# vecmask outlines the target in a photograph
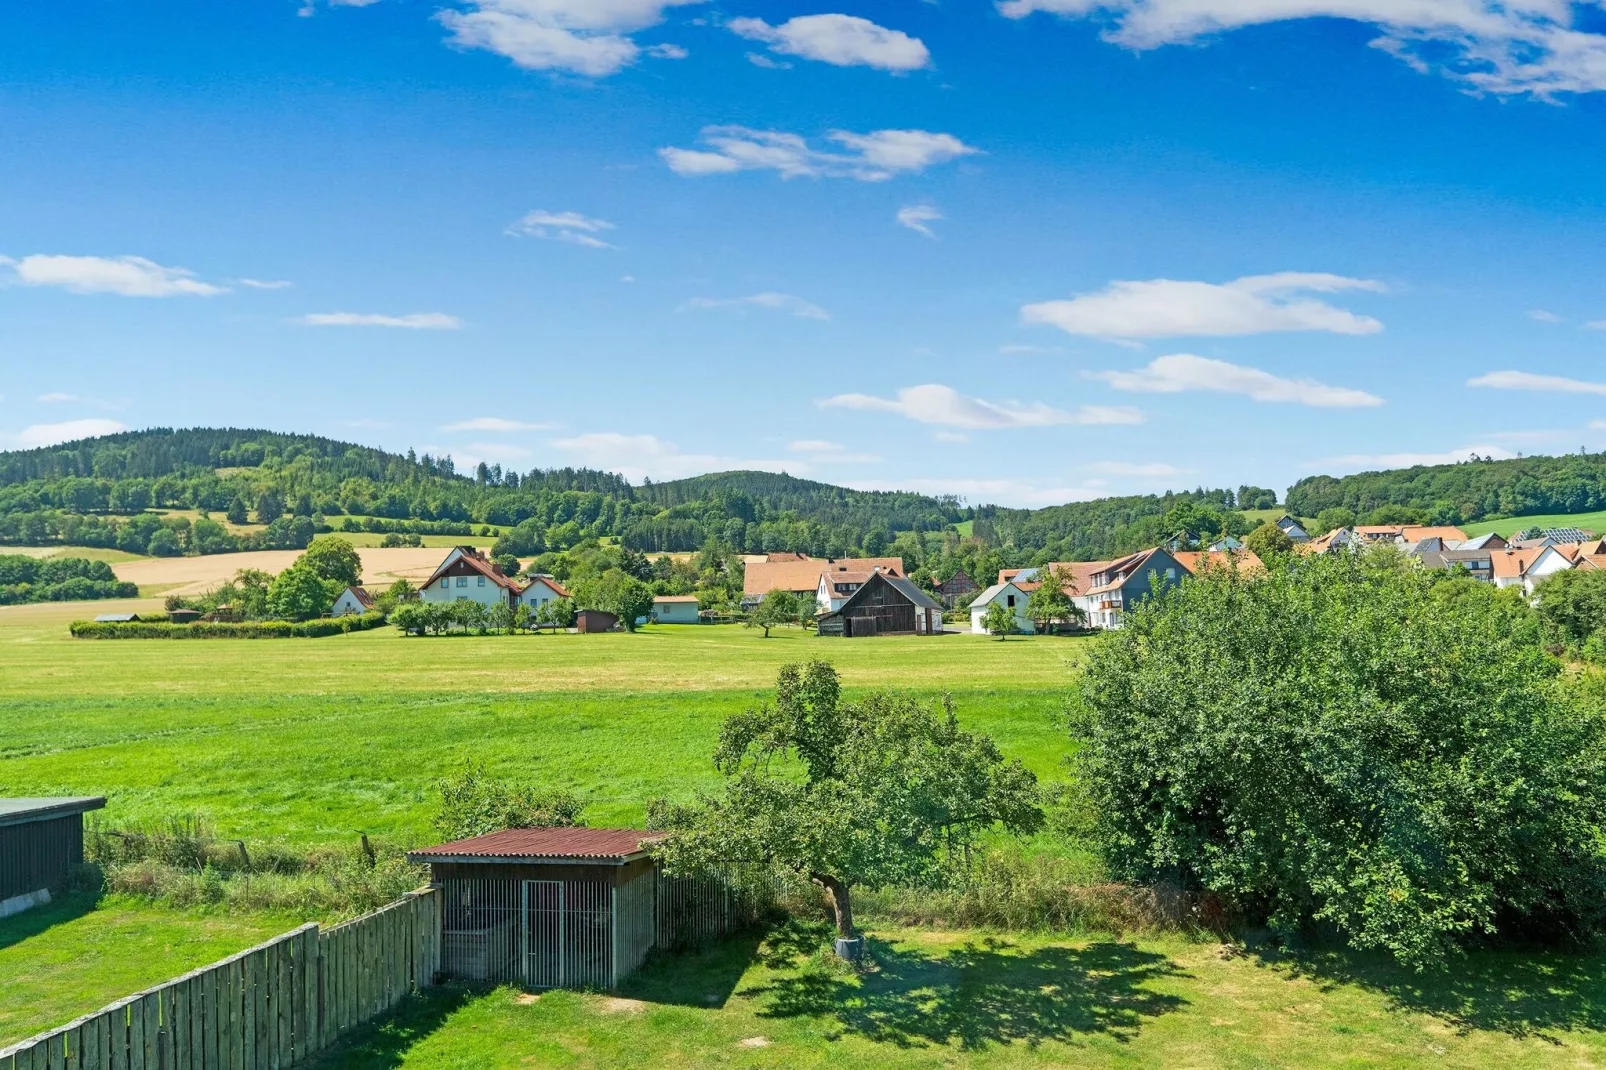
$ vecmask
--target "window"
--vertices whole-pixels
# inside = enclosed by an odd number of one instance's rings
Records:
[[[459,576],[457,579],[457,587],[464,588],[468,586],[468,578],[465,576]]]
[[[1007,598],[1007,605],[1010,609],[1015,607],[1016,600],[1014,595],[1008,595]]]
[[[484,576],[480,576],[478,579],[478,586],[482,587],[486,585],[486,580]]]

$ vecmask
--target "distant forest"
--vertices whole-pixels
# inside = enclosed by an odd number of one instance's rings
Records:
[[[963,542],[956,528],[970,521],[969,536],[1014,564],[1109,557],[1152,545],[1184,523],[1240,532],[1248,526],[1238,510],[1276,506],[1275,492],[1252,486],[1103,499],[1032,510],[962,504],[958,499],[901,492],[857,491],[777,473],[730,472],[635,486],[616,474],[584,468],[536,469],[522,473],[491,464],[459,473],[449,457],[392,453],[321,437],[250,429],[154,429],[83,440],[52,447],[0,453],[0,544],[67,543],[166,554],[303,546],[320,525],[339,527],[340,516],[382,517],[393,530],[460,535],[478,524],[511,534],[528,553],[567,548],[593,538],[612,537],[642,553],[699,550],[712,543],[737,552],[795,551],[832,557],[882,553],[902,532]],[[1440,521],[1606,508],[1606,454],[1488,461],[1303,480],[1289,491],[1287,509],[1306,518],[1336,507],[1364,515],[1385,506]],[[213,519],[159,518],[150,509],[199,510]],[[218,520],[267,525],[248,535],[230,534]]]

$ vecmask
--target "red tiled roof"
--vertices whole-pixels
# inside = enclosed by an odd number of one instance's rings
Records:
[[[585,859],[620,859],[641,853],[643,844],[663,838],[666,834],[647,830],[573,827],[551,827],[506,830],[407,852],[411,861],[462,859],[576,858]]]
[[[520,596],[538,583],[542,584],[550,588],[561,598],[570,598],[569,592],[553,578],[545,576],[536,576],[522,588],[517,589]]]
[[[665,595],[661,596],[654,596],[654,603],[695,603],[699,601],[696,595]]]
[[[452,561],[437,568],[420,587],[428,587],[433,583],[451,566],[461,563],[466,565],[473,571],[480,573],[505,589],[518,593],[522,589],[476,552],[465,552]]]
[[[821,573],[849,571],[868,571],[878,566],[893,575],[902,576],[902,559],[898,557],[867,558],[774,560],[746,564],[744,576],[744,595],[761,596],[776,588],[792,591],[813,591],[818,589]]]
[[[373,597],[361,586],[353,586],[348,589],[359,603],[366,607],[372,608],[375,604]],[[224,608],[220,606],[219,609]]]

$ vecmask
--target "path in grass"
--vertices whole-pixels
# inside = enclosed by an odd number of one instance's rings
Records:
[[[96,905],[91,896],[78,894],[0,921],[0,1047],[65,1023],[123,997],[229,955],[295,927],[298,921],[276,916],[222,915],[164,909],[120,896]]]
[[[873,971],[857,976],[810,952],[824,945],[821,930],[791,925],[764,940],[736,940],[699,955],[660,960],[628,982],[617,996],[554,992],[535,998],[504,989],[486,994],[450,988],[413,1002],[396,1020],[361,1034],[323,1066],[343,1070],[398,1067],[439,1068],[736,1066],[741,1067],[1269,1067],[1598,1067],[1606,1057],[1606,960],[1565,956],[1474,955],[1448,976],[1421,978],[1354,957],[1296,964],[1267,962],[1218,945],[1166,940],[1065,939],[893,930],[872,934]]]

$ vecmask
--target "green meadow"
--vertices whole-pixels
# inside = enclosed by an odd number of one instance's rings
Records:
[[[106,794],[114,824],[203,814],[223,837],[349,844],[362,834],[405,845],[430,840],[435,779],[472,759],[494,774],[576,791],[592,824],[641,822],[646,799],[715,787],[709,754],[724,716],[767,697],[782,663],[817,656],[835,663],[850,691],[902,687],[936,701],[949,694],[965,726],[986,732],[1046,780],[1062,779],[1070,745],[1060,714],[1089,640],[968,636],[839,641],[782,628],[771,637],[737,626],[652,626],[635,635],[405,638],[388,629],[318,640],[78,641],[67,636],[66,623],[110,604],[0,608],[0,794]],[[1414,976],[1362,955],[1275,958],[1213,940],[1144,934],[990,932],[902,928],[867,917],[873,963],[864,973],[845,971],[820,952],[826,935],[805,921],[727,943],[697,955],[659,958],[616,994],[522,993],[446,987],[412,1001],[394,1018],[361,1031],[326,1063],[334,1067],[978,1066],[1316,1066],[1585,1067],[1606,1065],[1606,955],[1474,953],[1447,975]],[[139,899],[75,897],[0,924],[0,1043],[16,1039],[313,918],[164,908]],[[1058,850],[1046,834],[1032,849]]]
[[[1492,532],[1507,538],[1533,527],[1548,528],[1574,527],[1598,533],[1606,533],[1606,510],[1588,513],[1570,514],[1552,514],[1516,517],[1502,520],[1492,520],[1459,525],[1469,536],[1474,537]]]

